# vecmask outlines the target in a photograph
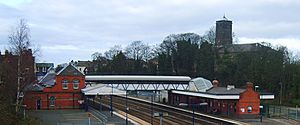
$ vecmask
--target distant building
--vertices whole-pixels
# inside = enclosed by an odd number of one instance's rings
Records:
[[[49,69],[49,71],[37,84],[33,84],[26,86],[26,92],[24,98],[24,104],[28,106],[26,107],[29,109],[37,109],[35,110],[42,109],[72,109],[79,108],[80,104],[83,100],[81,89],[85,87],[85,78],[84,74],[80,72],[77,68],[72,65],[74,64],[68,64],[68,65],[62,68],[54,69],[53,67]]]
[[[219,66],[216,64],[218,64],[217,59],[221,59],[225,56],[223,55],[230,55],[227,57],[232,58],[237,54],[246,53],[261,52],[262,50],[266,50],[269,52],[273,53],[277,53],[278,52],[270,47],[263,45],[259,43],[238,44],[233,44],[232,39],[232,21],[228,19],[224,16],[222,20],[220,20],[216,21],[216,31],[215,48],[216,56],[214,70],[217,71],[219,70]]]
[[[230,54],[246,52],[253,52],[258,51],[265,46],[262,45],[258,43],[242,44],[233,44],[232,37],[232,21],[228,19],[224,16],[222,20],[220,20],[216,21],[216,31],[215,48],[218,54]]]
[[[30,83],[35,81],[34,66],[35,58],[32,54],[32,50],[30,49],[27,50],[23,50],[21,56],[16,55],[6,50],[4,54],[3,55],[0,51],[0,64],[1,68],[0,73],[1,71],[0,81],[1,83],[12,84],[16,84],[12,86],[15,86],[16,88],[14,88],[16,91],[18,81],[18,61],[20,58],[20,68],[19,66],[20,72],[20,86],[23,86]]]
[[[91,64],[91,62],[89,61],[76,61],[78,62],[74,62],[74,66],[81,72],[84,74],[87,72],[87,66],[88,68]]]
[[[72,62],[75,67],[81,72],[84,74],[91,73],[89,72],[94,72],[95,71],[95,67],[93,62],[89,61],[83,61],[77,60],[79,61]]]
[[[216,46],[221,46],[225,45],[232,44],[232,21],[228,20],[225,16],[225,14],[222,20],[220,20],[216,21],[216,37],[215,42]]]
[[[44,76],[46,75],[48,70],[50,67],[54,67],[54,63],[35,63],[35,73],[38,80],[39,80]]]

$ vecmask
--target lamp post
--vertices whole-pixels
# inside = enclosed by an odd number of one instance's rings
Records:
[[[91,114],[92,113],[88,113],[88,125],[92,124],[91,123],[91,118],[90,120]]]
[[[153,118],[154,114],[153,116],[154,113],[155,115],[153,106],[154,102],[154,96],[159,94],[155,94],[155,93],[153,90],[152,93],[142,93],[142,95],[147,96],[151,96],[151,125],[153,125]]]
[[[280,86],[280,102],[279,102],[281,106],[282,102],[282,82],[279,82]]]
[[[113,108],[112,104],[113,90],[113,84],[111,84],[112,92],[111,96],[109,97],[111,97],[110,100],[110,104],[111,116],[113,116]]]
[[[101,94],[100,96],[97,92],[97,97],[99,97],[99,111],[103,111],[102,110],[101,97]]]
[[[194,107],[197,106],[204,106],[209,104],[205,102],[204,103],[190,104],[183,103],[179,103],[179,106],[187,106],[191,105],[192,107],[192,113],[193,111],[192,120],[192,124],[194,125],[195,123],[195,114]]]
[[[27,105],[22,105],[23,109],[24,107],[23,114],[24,120],[26,117],[26,111],[25,113]]]
[[[262,122],[263,118],[262,109],[263,111],[263,106],[261,105],[259,106],[260,110],[260,122]]]
[[[153,98],[153,92],[151,95],[151,114],[153,114],[153,104],[154,98],[153,100],[154,96]],[[153,125],[153,115],[151,115],[151,125]]]
[[[259,111],[260,117],[260,122],[262,122],[263,118],[263,105],[261,100],[260,103],[260,107],[259,105],[260,113]],[[262,100],[263,98],[263,94],[261,93],[262,89],[259,91],[259,99]],[[256,92],[258,87],[259,89],[259,86],[255,86],[255,90]]]
[[[256,90],[260,87],[259,86],[255,86],[255,91],[258,91]]]
[[[157,112],[152,115],[155,117],[160,117],[160,125],[163,125],[163,117],[168,116],[168,113],[164,112]]]
[[[125,110],[126,113],[126,125],[128,125],[128,110],[127,97],[127,88],[125,91],[125,95],[126,101],[125,99],[126,111]]]

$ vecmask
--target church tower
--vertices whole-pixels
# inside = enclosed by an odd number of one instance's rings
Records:
[[[222,21],[220,20],[216,21],[216,38],[215,45],[217,46],[221,46],[225,45],[232,44],[232,21],[227,19],[224,14]]]

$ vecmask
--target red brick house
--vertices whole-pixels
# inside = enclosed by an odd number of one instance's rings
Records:
[[[27,109],[62,109],[79,108],[80,105],[78,101],[83,99],[83,96],[81,92],[81,89],[85,87],[85,76],[71,64],[68,65],[62,68],[50,68],[50,69],[46,75],[40,80],[38,84],[33,84],[27,87],[26,90],[27,90],[24,97],[24,104],[27,105]]]
[[[193,107],[190,105],[196,105],[197,110],[208,113],[217,114],[221,114],[229,116],[235,116],[243,118],[253,117],[257,117],[260,112],[260,99],[274,99],[274,95],[270,93],[263,93],[259,94],[259,93],[253,90],[253,84],[247,81],[246,89],[236,88],[233,86],[222,87],[218,86],[218,83],[213,85],[208,85],[211,86],[206,89],[208,90],[195,92],[196,91],[185,91],[175,90],[169,91],[169,104],[176,106],[180,106],[180,103],[184,103],[189,105],[189,109]]]

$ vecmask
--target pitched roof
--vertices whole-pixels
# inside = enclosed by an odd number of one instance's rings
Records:
[[[253,52],[257,51],[264,46],[260,45],[262,44],[256,43],[251,43],[249,44],[230,44],[219,47],[218,48],[218,52],[221,53],[226,53],[226,52],[230,53],[234,53],[249,52]]]
[[[239,95],[241,93],[245,91],[245,89],[235,88],[228,89],[227,87],[212,87],[212,88],[206,91],[206,93],[210,94],[219,95]]]
[[[38,82],[41,84],[48,86],[53,86],[55,83],[55,78],[56,74],[54,73],[48,73]]]
[[[43,91],[43,89],[44,87],[38,84],[31,84],[27,85],[24,89],[26,91]]]
[[[53,86],[55,83],[55,75],[56,77],[55,69],[52,67],[51,66],[48,70],[46,75],[38,82],[40,85],[47,86]]]
[[[88,61],[77,61],[79,62],[75,62],[75,66],[82,66],[86,67],[90,66],[90,63],[92,62]]]
[[[71,64],[70,64],[66,66],[57,73],[57,75],[72,76],[83,76],[83,74],[76,68]]]
[[[115,88],[112,89],[112,87],[108,85],[104,84],[89,84],[91,85],[87,85],[86,88],[82,89],[81,90],[83,94],[84,92],[84,95],[125,95],[126,91]]]
[[[54,65],[54,63],[36,63],[36,65],[35,63],[36,67],[53,67]]]

